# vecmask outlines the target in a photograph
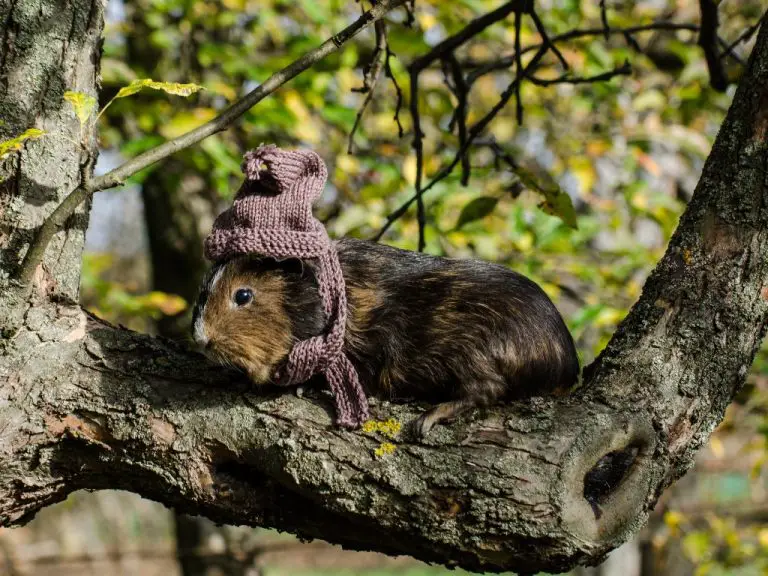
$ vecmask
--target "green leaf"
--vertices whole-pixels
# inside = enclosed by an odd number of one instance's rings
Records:
[[[559,217],[567,226],[576,229],[577,227],[576,216],[570,196],[565,192],[559,186],[548,174],[539,177],[531,171],[522,167],[516,167],[513,170],[523,184],[527,188],[538,193],[544,197],[544,201],[538,207],[548,214]]]
[[[459,216],[455,229],[458,230],[466,224],[483,218],[490,214],[497,205],[499,198],[486,196],[482,196],[472,200],[464,206]]]
[[[97,101],[95,97],[83,93],[68,91],[64,93],[64,99],[72,105],[82,128],[96,107]]]
[[[4,158],[11,153],[21,149],[25,141],[38,138],[46,134],[46,132],[40,129],[34,128],[30,128],[20,135],[12,139],[0,141],[0,159]]]
[[[123,98],[137,93],[146,88],[163,91],[169,94],[187,97],[203,89],[200,85],[189,83],[159,82],[149,79],[138,79],[133,81],[127,86],[120,89],[115,98]]]

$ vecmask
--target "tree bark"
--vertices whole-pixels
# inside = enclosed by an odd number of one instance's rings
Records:
[[[640,528],[661,492],[690,468],[695,452],[706,440],[742,383],[765,332],[768,307],[768,30],[765,25],[692,200],[661,262],[648,280],[641,297],[597,361],[585,370],[583,386],[568,397],[539,399],[494,408],[435,430],[423,443],[334,428],[328,395],[300,399],[283,391],[253,390],[240,376],[213,365],[178,344],[116,328],[87,315],[67,298],[75,294],[82,224],[73,223],[47,252],[48,274],[59,286],[45,290],[48,276],[39,276],[36,290],[22,308],[20,327],[4,337],[0,365],[0,526],[19,525],[75,489],[125,488],[192,514],[204,514],[219,522],[272,527],[361,549],[377,550],[475,570],[556,571],[598,561]],[[77,173],[81,151],[62,138],[35,141],[5,169],[15,184],[2,190],[3,223],[3,270],[9,274],[15,261],[7,246],[22,246]],[[58,58],[76,53],[79,91],[94,91],[101,4],[78,0],[55,13],[55,27],[67,18],[81,33],[33,55],[46,60],[66,82],[40,85],[37,100],[11,115],[22,130],[25,121],[73,127],[58,102],[56,89],[76,85]],[[57,41],[56,37],[37,39],[43,11],[26,9],[30,5],[53,6],[55,1],[23,2],[0,8],[0,18],[16,27],[17,46]],[[28,91],[12,75],[28,63],[2,42],[3,102],[24,102]],[[373,417],[407,422],[422,412],[420,406],[375,403]],[[54,151],[66,157],[62,170],[47,170]],[[12,308],[11,290],[0,291],[0,308]],[[40,187],[36,183],[48,177],[49,200],[40,202]],[[383,440],[395,444],[392,454],[374,454]]]

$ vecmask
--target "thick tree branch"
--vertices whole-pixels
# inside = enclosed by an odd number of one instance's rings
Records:
[[[41,261],[47,246],[54,234],[59,231],[78,206],[96,192],[124,184],[126,179],[152,164],[225,129],[256,104],[290,80],[342,46],[366,27],[379,20],[391,10],[403,4],[405,0],[381,0],[349,26],[278,72],[212,120],[193,130],[139,155],[107,173],[83,183],[66,197],[41,226],[19,269],[18,280],[23,284],[29,284],[37,266]]]

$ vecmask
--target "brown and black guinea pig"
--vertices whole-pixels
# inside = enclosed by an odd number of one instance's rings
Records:
[[[368,395],[388,400],[423,400],[437,404],[413,423],[413,432],[423,437],[436,423],[449,420],[472,408],[492,405],[500,401],[564,392],[577,381],[579,366],[574,343],[556,307],[535,282],[503,266],[480,261],[436,257],[361,240],[345,239],[335,242],[346,283],[348,303],[345,349]],[[240,256],[214,266],[202,286],[193,315],[193,339],[213,360],[243,369],[255,384],[268,384],[296,342],[323,333],[325,323],[312,261],[284,260]]]

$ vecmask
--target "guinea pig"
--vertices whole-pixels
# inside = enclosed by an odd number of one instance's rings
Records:
[[[576,382],[580,368],[573,340],[554,304],[535,282],[503,266],[480,261],[436,257],[361,240],[345,239],[335,242],[346,283],[348,310],[344,348],[368,395],[394,401],[416,399],[436,404],[413,423],[413,432],[422,437],[437,423],[447,421],[475,407],[485,407],[501,401],[564,392]],[[214,265],[203,284],[193,314],[193,335],[197,344],[215,361],[242,369],[255,384],[271,383],[295,342],[323,333],[325,321],[312,261],[241,256]]]

